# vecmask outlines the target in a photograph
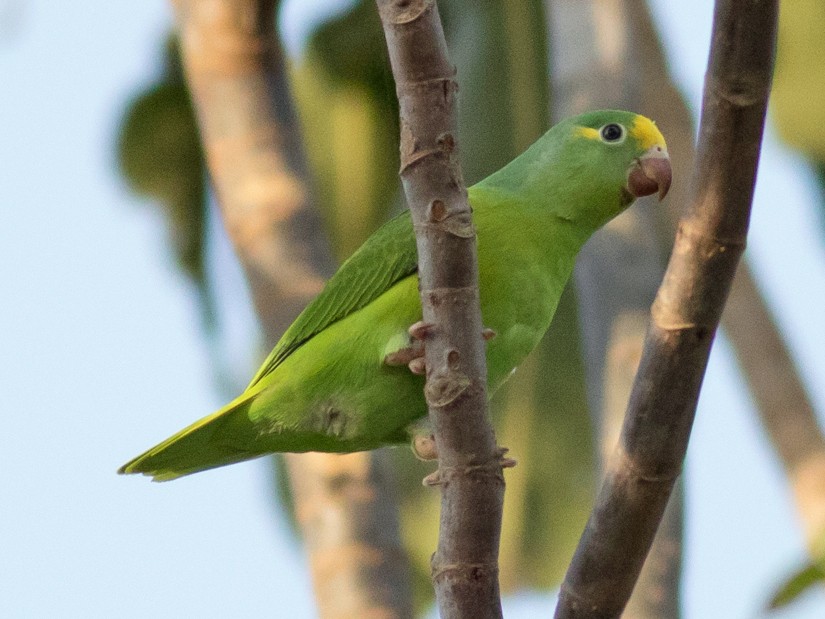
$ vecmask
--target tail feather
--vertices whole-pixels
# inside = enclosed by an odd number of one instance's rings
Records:
[[[216,438],[215,433],[231,416],[244,413],[255,394],[247,392],[214,413],[201,419],[123,465],[118,471],[119,474],[133,474],[140,473],[153,477],[153,481],[168,481],[185,475],[258,457],[262,453],[254,453],[235,448]]]

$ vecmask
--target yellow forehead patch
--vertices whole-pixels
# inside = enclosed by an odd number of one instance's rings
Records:
[[[654,146],[660,146],[666,150],[666,143],[664,138],[653,121],[643,116],[636,116],[633,125],[630,129],[629,133],[638,143],[642,149],[646,150]]]
[[[576,131],[578,135],[582,136],[586,138],[596,140],[600,139],[599,130],[591,128],[579,126]]]

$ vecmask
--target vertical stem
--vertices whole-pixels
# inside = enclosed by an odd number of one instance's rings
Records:
[[[377,0],[399,98],[401,121],[401,176],[416,232],[423,317],[430,333],[426,337],[427,378],[425,392],[439,456],[439,471],[431,483],[441,486],[442,496],[439,543],[431,567],[441,617],[464,617],[477,619],[501,617],[498,578],[498,554],[504,487],[501,460],[487,413],[485,353],[480,312],[475,232],[457,155],[455,96],[457,88],[453,67],[449,62],[440,18],[435,0]]]

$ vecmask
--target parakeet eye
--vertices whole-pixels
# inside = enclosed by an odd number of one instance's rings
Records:
[[[620,125],[615,123],[611,123],[604,126],[600,130],[600,137],[606,142],[618,142],[622,140],[624,136],[624,128]]]

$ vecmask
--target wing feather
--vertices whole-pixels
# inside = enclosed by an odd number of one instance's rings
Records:
[[[417,268],[417,258],[415,240],[409,211],[405,210],[382,226],[347,260],[327,283],[322,291],[304,310],[287,330],[262,365],[248,386],[247,390],[273,371],[285,359],[305,342],[332,324],[369,304],[400,280],[416,272]]]

